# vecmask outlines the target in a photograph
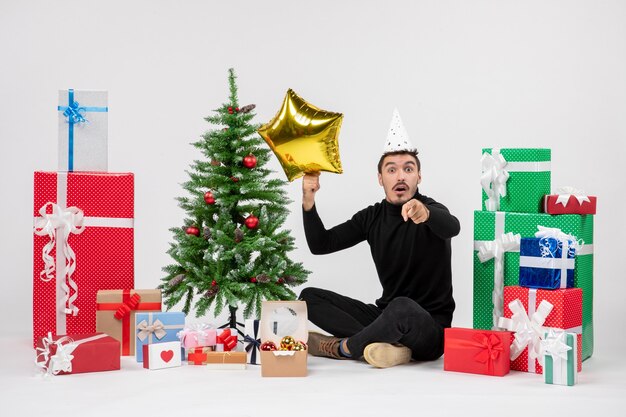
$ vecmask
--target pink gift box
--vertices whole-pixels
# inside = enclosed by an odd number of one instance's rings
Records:
[[[199,347],[215,346],[217,342],[217,330],[205,324],[197,324],[185,327],[182,331],[178,332],[177,335],[181,341],[182,345],[185,349],[189,349]]]

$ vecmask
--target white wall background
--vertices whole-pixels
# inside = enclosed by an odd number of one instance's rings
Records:
[[[181,194],[186,168],[200,154],[189,144],[210,128],[203,118],[227,99],[227,69],[233,65],[239,76],[240,103],[256,103],[259,123],[268,121],[278,109],[287,87],[319,107],[345,113],[340,142],[344,175],[323,174],[317,204],[327,227],[345,220],[358,210],[384,197],[376,181],[375,164],[380,154],[393,107],[398,106],[413,141],[418,145],[423,164],[422,192],[446,204],[461,222],[462,232],[452,243],[457,326],[471,326],[473,210],[480,208],[479,163],[481,147],[552,147],[552,186],[573,185],[599,197],[595,234],[595,295],[596,355],[624,344],[626,337],[614,324],[624,316],[625,264],[620,237],[624,235],[626,123],[626,3],[621,1],[343,1],[319,0],[312,2],[272,1],[41,1],[0,2],[0,183],[3,236],[0,240],[3,286],[0,295],[2,333],[29,335],[31,330],[32,248],[32,172],[57,169],[57,90],[64,88],[109,90],[109,171],[133,171],[136,175],[136,288],[154,288],[162,276],[161,267],[168,263],[169,227],[180,225],[183,215],[173,198]],[[299,248],[292,256],[313,271],[308,284],[325,287],[369,302],[378,297],[379,287],[366,243],[339,254],[317,257],[310,254],[302,233],[299,180],[289,186],[292,214],[285,226],[293,231]]]

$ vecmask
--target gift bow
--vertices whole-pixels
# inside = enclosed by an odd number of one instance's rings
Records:
[[[507,189],[506,184],[510,175],[506,169],[507,162],[497,149],[493,149],[491,154],[486,152],[482,154],[481,163],[482,168],[481,181],[481,185],[488,198],[485,202],[487,211],[497,211],[500,206],[500,197],[505,197],[507,193]]]
[[[42,338],[43,348],[37,347],[38,356],[37,354],[36,364],[46,370],[46,375],[56,375],[62,372],[72,372],[72,361],[74,357],[72,353],[78,345],[70,337],[66,336],[62,337],[55,341],[53,340],[51,332],[49,332],[47,337]],[[50,356],[51,352],[50,349],[52,345],[56,345],[56,351],[54,355]],[[39,360],[41,356],[43,360]]]
[[[54,259],[50,254],[58,239],[63,254],[65,258],[66,269],[65,276],[62,280],[61,287],[65,294],[63,301],[63,310],[65,314],[77,315],[79,309],[73,304],[77,297],[78,292],[78,288],[72,277],[76,267],[76,256],[68,241],[70,233],[79,234],[83,232],[84,228],[84,212],[76,207],[71,207],[64,209],[58,205],[51,202],[48,202],[41,207],[39,211],[40,216],[35,218],[34,233],[39,236],[48,236],[51,240],[43,247],[42,254],[42,258],[44,262],[44,270],[40,272],[40,277],[45,283],[55,278],[55,263]],[[47,213],[47,207],[52,207],[52,214]],[[70,288],[75,292],[70,298]]]
[[[62,114],[66,117],[68,123],[72,124],[75,123],[81,123],[87,121],[83,115],[87,109],[84,107],[80,107],[79,103],[75,101],[70,101],[67,107]]]
[[[141,297],[138,293],[134,293],[126,302],[123,302],[114,314],[114,318],[121,321],[133,310],[135,310],[141,301]]]
[[[501,317],[498,324],[502,328],[515,332],[514,339],[510,352],[510,359],[515,361],[527,346],[528,352],[529,362],[541,357],[541,349],[540,342],[543,338],[544,331],[543,324],[553,308],[552,304],[545,300],[541,301],[536,311],[529,317],[520,300],[515,298],[508,306],[513,313],[511,319]]]
[[[140,332],[136,336],[143,342],[150,334],[154,334],[157,339],[162,339],[167,333],[164,328],[163,324],[160,320],[156,319],[151,326],[147,324],[149,323],[145,320],[142,320],[138,325],[137,323],[137,328]]]
[[[474,359],[480,363],[487,363],[490,370],[493,365],[493,361],[495,361],[503,350],[501,341],[495,334],[488,334],[481,333],[473,335],[473,339],[481,350],[475,355]]]
[[[492,300],[494,307],[492,315],[494,325],[503,314],[503,298],[504,276],[504,253],[517,250],[520,248],[521,235],[509,232],[504,234],[492,241],[483,242],[478,249],[478,254],[479,260],[483,263],[494,258],[494,289],[492,293]]]
[[[541,341],[541,348],[540,362],[543,366],[543,359],[544,355],[550,355],[554,360],[561,359],[567,360],[568,353],[572,348],[565,343],[564,340],[566,336],[565,332],[559,331],[559,332],[549,329],[547,335],[544,340]]]
[[[250,352],[253,348],[255,351],[260,348],[261,344],[261,340],[259,339],[255,339],[255,338],[248,335],[244,335],[244,341],[246,344],[245,348],[246,352]]]
[[[236,333],[235,335],[231,334],[230,328],[226,328],[217,336],[216,340],[218,344],[223,344],[224,347],[224,351],[229,351],[233,349],[237,344],[237,337]]]
[[[571,196],[574,196],[581,206],[584,202],[590,202],[589,198],[583,191],[570,186],[565,186],[557,189],[558,196],[555,204],[561,204],[566,207]]]
[[[538,225],[538,232],[535,233],[535,237],[540,238],[541,254],[542,257],[555,257],[556,249],[560,247],[562,250],[562,258],[567,258],[569,254],[575,255],[577,250],[578,252],[584,243],[582,240],[578,241],[575,236],[563,232],[558,228],[550,228]],[[553,247],[548,240],[550,238],[554,239],[559,242],[557,247]]]

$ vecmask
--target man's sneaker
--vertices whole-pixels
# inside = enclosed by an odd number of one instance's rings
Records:
[[[386,368],[410,362],[411,358],[411,351],[409,348],[399,344],[381,343],[372,343],[367,345],[364,351],[364,359],[371,365],[378,368]]]
[[[341,340],[340,338],[322,334],[317,332],[309,332],[308,337],[308,353],[314,356],[327,357],[335,359],[347,359],[339,354],[339,344]]]

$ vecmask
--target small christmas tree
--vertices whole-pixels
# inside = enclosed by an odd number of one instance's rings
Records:
[[[290,288],[304,283],[309,272],[301,264],[290,260],[287,253],[294,249],[294,240],[289,231],[280,229],[289,214],[286,205],[291,202],[284,191],[285,181],[278,179],[269,179],[270,170],[263,168],[270,156],[270,151],[256,132],[259,126],[252,124],[254,104],[239,107],[234,70],[229,68],[230,97],[228,103],[224,104],[205,120],[220,127],[203,135],[201,140],[193,144],[207,159],[194,161],[188,174],[190,179],[182,186],[191,196],[178,198],[179,204],[188,214],[183,227],[172,228],[175,242],[171,244],[168,253],[176,262],[163,268],[167,275],[160,286],[168,309],[184,299],[183,311],[188,314],[193,305],[197,317],[205,315],[208,309],[213,307],[215,316],[219,315],[225,306],[229,306],[231,326],[236,323],[235,313],[238,306],[244,306],[244,318],[254,314],[259,318],[262,300],[286,300],[295,298],[295,294]]]

